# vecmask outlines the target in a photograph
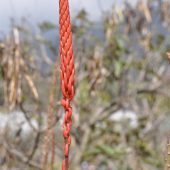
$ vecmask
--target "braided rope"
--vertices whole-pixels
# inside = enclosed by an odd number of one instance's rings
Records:
[[[64,159],[62,162],[62,170],[68,170],[69,166],[69,150],[71,142],[71,138],[70,133],[72,122],[72,108],[70,104],[70,103],[74,96],[74,76],[75,72],[74,67],[74,57],[72,43],[72,39],[71,24],[70,19],[69,4],[68,0],[59,0],[59,14],[60,34],[60,56],[61,64],[60,68],[61,80],[61,88],[63,96],[63,98],[61,102],[65,110],[65,115],[63,125],[64,148]]]

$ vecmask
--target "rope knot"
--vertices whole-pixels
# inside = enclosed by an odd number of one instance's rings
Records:
[[[63,99],[62,98],[61,103],[65,110],[69,110],[70,106],[70,101],[67,99]]]

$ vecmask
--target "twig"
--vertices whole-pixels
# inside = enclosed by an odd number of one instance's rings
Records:
[[[56,62],[56,66],[53,73],[52,80],[52,85],[50,97],[50,101],[48,111],[48,118],[47,123],[48,123],[44,139],[44,147],[43,152],[44,150],[43,159],[43,169],[45,170],[47,165],[49,152],[49,147],[51,144],[51,149],[52,153],[50,165],[50,170],[54,170],[55,151],[55,136],[54,127],[53,125],[55,121],[55,117],[53,112],[54,104],[54,97],[56,89],[57,79],[57,71],[58,66],[57,63],[58,59]]]
[[[9,154],[13,155],[14,156],[19,160],[23,162],[24,164],[28,164],[30,166],[39,170],[42,170],[42,167],[37,163],[33,161],[28,161],[30,162],[27,161],[28,159],[25,155],[17,150],[11,148],[7,145],[8,144],[4,142],[3,145]]]

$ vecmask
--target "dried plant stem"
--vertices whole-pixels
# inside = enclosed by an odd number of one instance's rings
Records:
[[[43,152],[44,150],[43,157],[43,169],[45,170],[47,169],[49,152],[51,149],[51,158],[49,170],[54,170],[55,151],[55,135],[54,126],[53,126],[55,122],[55,116],[53,111],[54,105],[54,95],[56,90],[57,76],[57,63],[53,73],[52,82],[53,82],[50,95],[50,101],[48,110],[47,123],[47,127],[44,138],[44,145]]]
[[[167,146],[166,153],[167,151],[166,156],[166,165],[165,170],[170,170],[170,138],[169,136],[167,142]]]

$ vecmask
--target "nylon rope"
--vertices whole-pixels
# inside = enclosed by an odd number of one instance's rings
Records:
[[[68,0],[59,0],[59,19],[60,39],[60,65],[61,83],[61,87],[63,98],[61,102],[63,106],[65,111],[65,115],[63,125],[64,148],[64,158],[62,162],[62,170],[68,170],[69,166],[69,151],[71,142],[71,138],[70,133],[72,122],[72,108],[70,104],[70,103],[74,96],[74,77],[75,73],[74,64],[74,56],[73,52],[72,39],[71,24],[70,19],[69,4]]]

